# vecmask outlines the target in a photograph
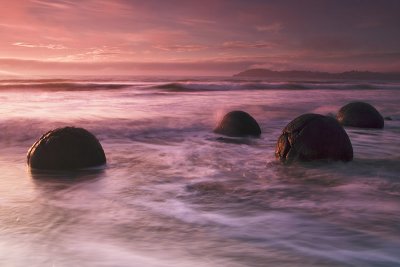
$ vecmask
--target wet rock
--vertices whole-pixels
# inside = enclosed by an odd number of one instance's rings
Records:
[[[247,113],[243,111],[231,111],[225,115],[219,124],[214,130],[214,132],[220,134],[233,137],[243,137],[248,136],[259,137],[261,134],[261,130],[256,120],[251,116]]]
[[[394,120],[391,118],[393,117],[387,116],[383,118],[385,119],[384,120],[390,121]]]
[[[294,160],[304,161],[319,160],[323,159],[328,160],[333,160],[350,161],[353,157],[353,149],[349,137],[341,125],[333,118],[317,114],[305,114],[296,118],[292,121],[284,128],[282,133],[278,140],[275,153],[276,157],[285,162],[290,162]]]
[[[351,102],[340,109],[337,115],[337,119],[339,123],[345,126],[349,126],[361,128],[376,128],[380,129],[384,127],[384,120],[381,114],[371,105],[367,103],[363,102]]]
[[[330,112],[326,114],[326,116],[334,118],[336,118],[336,115],[334,113]]]
[[[27,160],[29,166],[34,169],[55,170],[69,170],[93,167],[102,165],[106,163],[106,159],[105,154],[101,145],[94,135],[82,128],[69,127],[65,127],[49,131],[36,141],[28,151]]]

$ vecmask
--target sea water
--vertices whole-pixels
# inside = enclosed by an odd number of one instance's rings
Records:
[[[75,79],[2,79],[0,85],[0,266],[245,266],[400,266],[400,84],[387,82],[321,81],[296,82],[235,80],[228,78],[175,78],[139,77],[85,78]],[[287,122],[304,113],[335,115],[339,108],[351,101],[365,101],[375,106],[387,119],[383,130],[346,128],[354,149],[354,160],[348,163],[336,162],[319,162],[284,165],[274,158],[275,143]],[[95,170],[55,173],[29,170],[26,164],[26,151],[41,135],[51,129],[64,126],[85,127],[99,139],[107,155],[107,166]],[[212,130],[224,114],[233,110],[242,110],[251,114],[260,124],[263,133],[259,139],[247,139],[240,144],[220,142]]]

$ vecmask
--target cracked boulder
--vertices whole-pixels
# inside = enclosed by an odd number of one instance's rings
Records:
[[[277,158],[284,162],[299,161],[326,160],[341,161],[350,161],[353,157],[353,149],[349,137],[341,125],[333,118],[317,114],[303,114],[290,122],[283,130],[281,135],[278,140],[276,147],[275,154]]]

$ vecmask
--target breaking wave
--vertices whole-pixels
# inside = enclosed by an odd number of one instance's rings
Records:
[[[4,80],[0,82],[0,90],[29,90],[68,91],[83,91],[100,90],[104,90],[121,89],[130,86],[130,84],[114,83],[110,82],[87,82],[68,80]]]
[[[387,84],[379,83],[381,84],[367,83],[330,83],[300,82],[173,82],[153,86],[152,89],[159,89],[172,92],[188,92],[209,91],[248,90],[312,90],[316,89],[321,90],[361,90],[398,89],[400,88],[400,84]]]
[[[219,91],[234,91],[257,90],[312,90],[316,89],[321,90],[378,90],[382,89],[391,90],[396,90],[400,88],[400,83],[392,83],[354,82],[342,81],[344,82],[309,81],[289,82],[285,81],[281,82],[261,81],[229,80],[217,80],[213,79],[205,80],[196,79],[188,80],[156,80],[143,82],[143,81],[128,80],[124,81],[106,80],[95,80],[51,79],[38,79],[34,80],[0,80],[0,90],[33,90],[56,91],[81,91],[110,90],[123,89],[127,88],[149,90],[159,90],[167,92],[196,92]]]

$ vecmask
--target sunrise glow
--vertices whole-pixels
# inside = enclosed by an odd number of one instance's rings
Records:
[[[156,72],[168,74],[204,74],[209,75],[230,74],[253,67],[262,67],[278,70],[298,69],[309,70],[338,71],[354,70],[393,71],[400,69],[399,5],[397,1],[389,1],[383,6],[374,1],[311,1],[313,4],[303,5],[301,1],[241,1],[151,1],[117,0],[113,1],[27,0],[10,1],[0,0],[2,7],[0,22],[0,74],[128,74],[146,74]]]

